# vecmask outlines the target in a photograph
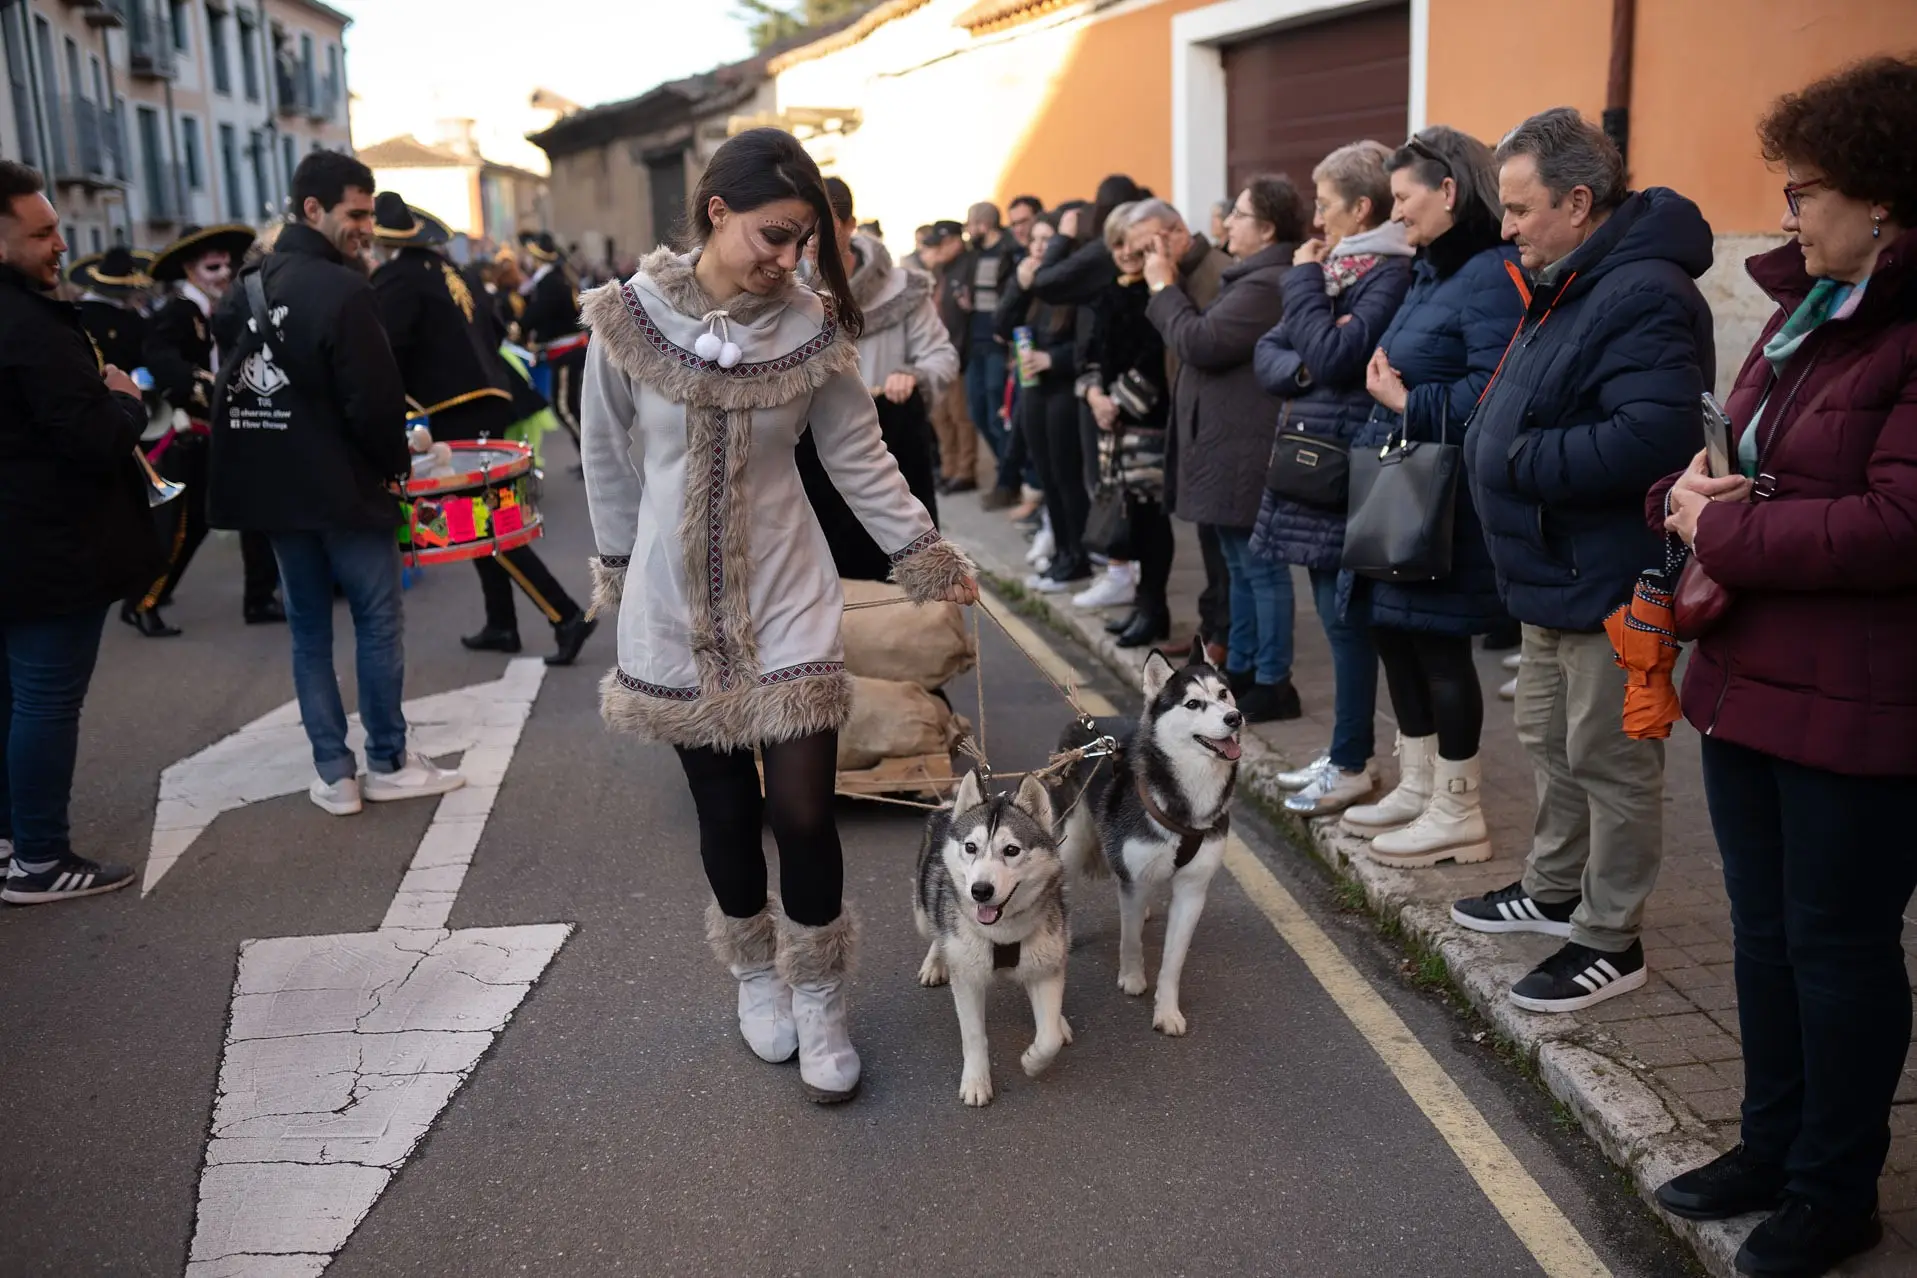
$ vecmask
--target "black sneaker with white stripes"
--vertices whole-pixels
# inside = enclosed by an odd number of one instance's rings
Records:
[[[1579,896],[1561,903],[1543,903],[1529,897],[1520,881],[1480,896],[1457,901],[1452,907],[1451,917],[1458,924],[1477,931],[1493,933],[1532,932],[1569,938],[1571,931],[1570,919],[1581,900]]]
[[[1519,1007],[1536,1012],[1567,1012],[1579,1010],[1643,986],[1647,978],[1641,942],[1635,940],[1627,950],[1615,953],[1596,950],[1576,943],[1568,943],[1516,984],[1510,992],[1511,1001]]]
[[[0,889],[0,901],[16,905],[30,905],[51,903],[115,891],[133,882],[134,871],[124,867],[100,864],[70,853],[31,873],[16,854],[4,884]]]

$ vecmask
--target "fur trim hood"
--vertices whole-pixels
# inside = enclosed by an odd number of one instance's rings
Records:
[[[590,290],[582,299],[582,319],[615,367],[674,403],[732,410],[773,408],[811,393],[837,373],[858,369],[856,344],[839,325],[831,302],[794,282],[768,297],[742,293],[716,306],[695,278],[696,252],[681,257],[662,247],[646,257],[633,279]],[[745,352],[741,362],[727,369],[694,353],[697,337],[723,322],[723,332]]]
[[[861,264],[850,280],[852,293],[864,316],[863,337],[902,324],[934,291],[934,283],[930,276],[916,269],[897,266],[882,242],[864,233],[857,233],[853,242]]]

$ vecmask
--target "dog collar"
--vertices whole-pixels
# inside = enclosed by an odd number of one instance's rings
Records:
[[[1192,827],[1177,820],[1162,810],[1152,797],[1145,779],[1141,775],[1136,782],[1137,794],[1149,815],[1160,825],[1178,836],[1180,840],[1174,859],[1174,868],[1182,869],[1194,859],[1206,838],[1223,830],[1229,818],[1222,815],[1217,825],[1205,828]]]
[[[1016,968],[1021,960],[1021,943],[1004,944],[994,943],[992,947],[993,955],[992,968],[996,971]]]

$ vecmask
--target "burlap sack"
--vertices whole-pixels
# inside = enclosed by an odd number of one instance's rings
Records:
[[[883,759],[949,752],[964,731],[964,723],[945,702],[911,682],[854,677],[850,719],[839,735],[837,765],[840,770],[860,770],[875,766]]]
[[[913,683],[928,691],[942,687],[949,679],[972,669],[977,658],[963,609],[954,603],[938,603],[919,606],[905,603],[846,611],[842,631],[848,670],[855,676]],[[847,604],[904,597],[900,587],[884,583],[848,579],[842,583]]]

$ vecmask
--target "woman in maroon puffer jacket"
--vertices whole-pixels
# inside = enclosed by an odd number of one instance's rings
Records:
[[[1917,170],[1917,61],[1875,58],[1782,99],[1759,128],[1767,158],[1786,165],[1789,245],[1750,260],[1749,274],[1780,305],[1729,398],[1739,475],[1711,480],[1699,462],[1651,492],[1652,524],[1679,536],[1734,600],[1716,628],[1698,643],[1683,684],[1683,708],[1703,736],[1703,778],[1733,914],[1736,983],[1746,1078],[1741,1145],[1714,1162],[1665,1184],[1657,1196],[1669,1211],[1704,1220],[1775,1208],[1744,1245],[1737,1267],[1747,1273],[1818,1273],[1880,1238],[1875,1191],[1889,1145],[1888,1115],[1912,1032],[1911,990],[1901,946],[1903,914],[1917,880],[1917,585]]]

